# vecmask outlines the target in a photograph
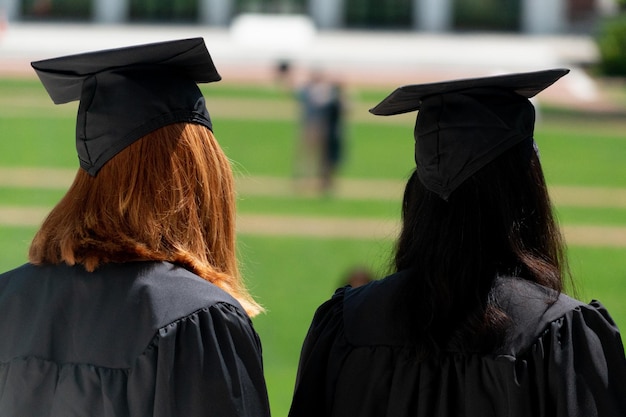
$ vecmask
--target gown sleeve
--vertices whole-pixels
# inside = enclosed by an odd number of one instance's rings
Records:
[[[561,417],[571,416],[588,417],[594,416],[611,417],[626,416],[626,362],[622,340],[618,329],[605,308],[598,301],[592,301],[589,305],[574,309],[558,320],[553,322],[534,347],[535,354],[542,351],[547,355],[547,378],[554,402],[554,415]]]
[[[154,400],[154,417],[184,416],[189,417],[262,417],[270,415],[268,397],[264,379],[260,341],[248,317],[239,309],[227,303],[218,303],[174,322],[160,329],[159,336],[155,341],[156,357]]]
[[[344,338],[338,336],[343,330],[343,303],[345,288],[339,288],[334,296],[319,307],[316,312],[304,341],[301,353],[293,398],[290,410],[289,417],[321,417],[330,415],[332,404],[333,393],[337,372],[341,367],[343,360],[349,351]]]

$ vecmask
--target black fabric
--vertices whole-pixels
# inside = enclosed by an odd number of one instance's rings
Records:
[[[490,89],[473,89],[462,92],[434,96],[425,100],[418,115],[415,130],[415,159],[419,177],[423,184],[430,190],[447,200],[452,192],[468,178],[510,148],[525,140],[532,144],[535,118],[534,106],[526,99],[510,92]]]
[[[503,417],[616,417],[626,415],[626,361],[619,331],[603,306],[596,301],[587,305],[561,294],[553,304],[554,293],[534,284],[512,278],[500,278],[494,291],[495,299],[513,320],[504,345],[495,352],[487,354],[449,348],[439,359],[417,360],[409,338],[392,315],[394,296],[409,276],[404,272],[358,288],[343,288],[317,310],[303,346],[290,417],[316,416],[392,417]]]
[[[56,104],[80,100],[76,129],[76,145],[81,167],[94,176],[107,161],[120,151],[143,136],[161,127],[178,122],[187,122],[201,124],[212,130],[212,123],[202,94],[196,84],[221,80],[202,38],[193,38],[85,53],[32,62],[31,64],[51,97]]]
[[[263,374],[260,342],[248,317],[236,300],[212,284],[183,269],[167,263],[138,262],[126,264],[108,264],[89,274],[80,266],[34,266],[29,264],[0,275],[0,412],[3,417],[57,417],[80,416],[102,417],[177,416],[270,416]]]
[[[569,69],[552,69],[547,70],[482,77],[451,80],[430,83],[406,85],[398,88],[369,111],[374,115],[393,115],[420,110],[423,100],[429,97],[473,89],[491,88],[510,92],[525,98],[531,98],[554,83],[560,78],[569,73]]]
[[[397,89],[369,112],[378,115],[392,115],[418,110],[414,132],[415,146],[415,158],[419,178],[426,188],[447,200],[454,190],[473,174],[507,150],[524,140],[532,144],[535,118],[534,107],[528,99],[555,82],[570,71],[563,69],[524,73],[405,86]]]

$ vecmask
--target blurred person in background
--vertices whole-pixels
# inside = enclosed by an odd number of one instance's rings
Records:
[[[288,89],[286,90],[291,91],[293,82],[292,77],[293,77],[292,62],[287,59],[278,59],[275,64],[274,70],[275,78],[275,82],[278,87]]]
[[[552,70],[400,87],[370,111],[376,115],[392,115],[418,110],[414,134],[416,168],[407,183],[402,206],[402,227],[395,249],[392,275],[357,288],[343,287],[317,310],[302,349],[290,416],[488,417],[492,416],[611,417],[626,416],[626,363],[621,335],[606,309],[597,301],[586,304],[564,294],[564,288],[570,280],[563,239],[554,216],[533,136],[535,111],[529,99],[565,75],[569,70]]]
[[[310,74],[305,84],[296,89],[296,95],[300,108],[300,127],[299,138],[295,148],[294,175],[297,191],[305,191],[313,188],[318,189],[324,168],[324,163],[328,126],[328,107],[331,102],[333,92],[331,83],[327,80],[326,75],[319,69],[313,69]]]
[[[374,279],[372,272],[367,268],[363,266],[355,266],[348,271],[345,276],[341,282],[341,286],[345,286],[348,285],[354,288],[367,284]]]
[[[345,114],[347,109],[347,105],[343,85],[339,82],[335,81],[330,84],[330,98],[326,106],[326,118],[325,131],[323,134],[323,149],[322,153],[321,170],[322,192],[327,195],[333,191],[336,174],[344,156],[345,124]]]
[[[294,175],[298,189],[308,189],[313,188],[325,195],[331,194],[333,188],[335,175],[343,157],[344,147],[346,100],[343,86],[340,82],[333,80],[320,69],[313,69],[307,82],[296,91],[301,113],[301,120],[300,139],[296,146],[296,151],[294,169]]]
[[[235,256],[235,202],[231,166],[212,133],[212,123],[197,83],[221,80],[202,38],[196,38],[87,53],[40,61],[32,64],[55,104],[79,100],[76,143],[81,167],[67,193],[46,218],[30,245],[29,262],[0,276],[0,414],[4,417],[49,417],[242,416],[270,416],[262,365],[261,344],[249,318],[263,311],[244,287]]]

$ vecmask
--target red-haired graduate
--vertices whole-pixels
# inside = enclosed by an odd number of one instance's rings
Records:
[[[80,164],[75,180],[61,201],[53,208],[32,241],[28,263],[0,276],[0,415],[8,417],[48,417],[243,416],[270,416],[263,373],[260,341],[249,318],[262,310],[244,287],[235,256],[235,199],[231,166],[212,133],[212,123],[197,83],[220,80],[202,38],[195,38],[108,50],[33,62],[33,66],[55,103],[79,100],[76,143]]]

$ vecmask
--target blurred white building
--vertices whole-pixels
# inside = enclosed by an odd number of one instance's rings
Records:
[[[90,21],[100,23],[148,22],[169,23],[183,22],[228,27],[234,18],[242,13],[298,14],[308,16],[319,30],[348,29],[387,30],[413,30],[426,32],[471,31],[497,31],[532,34],[554,34],[591,31],[597,19],[615,0],[380,0],[0,0],[0,12],[10,21]]]

